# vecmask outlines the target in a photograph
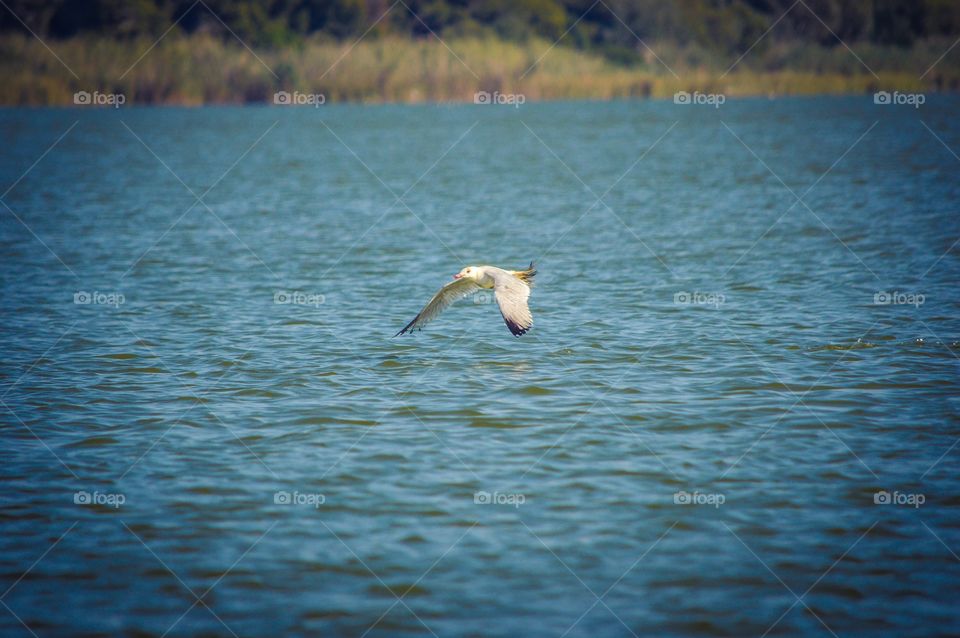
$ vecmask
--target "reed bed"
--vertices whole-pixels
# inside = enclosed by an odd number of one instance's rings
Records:
[[[252,52],[235,40],[226,41],[204,34],[185,36],[172,34],[160,41],[75,38],[48,44],[56,56],[35,38],[9,34],[0,37],[0,105],[70,105],[78,91],[124,94],[127,104],[175,104],[179,105],[272,103],[277,91],[323,94],[327,102],[470,102],[477,92],[523,95],[527,101],[569,99],[666,98],[681,90],[721,93],[731,96],[769,96],[830,93],[863,93],[882,89],[906,91],[955,91],[960,89],[957,55],[952,54],[921,76],[949,46],[948,42],[926,42],[907,50],[865,46],[857,50],[864,64],[843,47],[826,48],[777,45],[752,53],[725,75],[733,61],[695,48],[680,48],[667,42],[658,44],[629,67],[594,54],[535,39],[520,43],[488,38],[447,40],[377,37],[351,44],[314,38],[283,49]]]

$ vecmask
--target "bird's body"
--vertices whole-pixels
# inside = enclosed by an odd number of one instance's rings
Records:
[[[415,318],[394,336],[420,329],[456,301],[480,289],[492,289],[504,320],[511,333],[518,337],[526,333],[534,322],[527,303],[536,271],[532,262],[527,270],[517,271],[507,270],[492,266],[474,266],[466,267],[454,276],[454,280],[441,288]]]

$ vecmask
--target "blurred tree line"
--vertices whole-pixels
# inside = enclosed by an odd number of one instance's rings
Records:
[[[744,52],[776,21],[764,42],[800,42],[829,47],[859,42],[908,47],[919,39],[960,36],[960,0],[802,0],[704,0],[518,0],[290,0],[142,0],[5,0],[5,8],[0,8],[0,31],[32,31],[42,37],[58,39],[86,35],[114,38],[157,37],[173,24],[184,33],[207,32],[229,39],[231,31],[250,45],[269,48],[294,45],[309,36],[342,40],[358,37],[370,28],[373,36],[388,34],[424,37],[433,32],[443,36],[481,36],[489,34],[520,42],[534,36],[554,40],[568,31],[563,43],[605,54],[608,58],[630,63],[643,53],[637,37],[649,41],[670,41],[727,54]]]

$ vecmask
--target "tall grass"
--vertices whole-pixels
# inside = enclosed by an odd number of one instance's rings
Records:
[[[458,39],[443,43],[435,39],[370,38],[355,45],[314,39],[280,50],[251,52],[239,43],[200,34],[187,37],[171,34],[157,44],[147,40],[125,41],[79,38],[49,43],[53,53],[34,38],[11,34],[0,36],[0,103],[8,105],[72,104],[74,91],[124,93],[128,104],[270,103],[278,90],[323,93],[329,102],[415,102],[471,101],[477,91],[523,94],[528,101],[573,98],[669,97],[679,90],[725,93],[729,95],[771,95],[862,92],[877,90],[960,90],[957,55],[948,56],[922,79],[921,75],[951,44],[931,41],[906,51],[864,46],[858,53],[863,63],[843,47],[825,48],[778,45],[750,54],[724,75],[735,59],[721,59],[705,51],[662,43],[637,66],[620,66],[602,57],[539,40],[518,43],[489,38]]]

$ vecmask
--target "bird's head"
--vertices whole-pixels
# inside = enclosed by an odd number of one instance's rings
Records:
[[[482,276],[480,268],[472,266],[463,268],[459,273],[453,275],[453,279],[466,279],[478,282]]]

